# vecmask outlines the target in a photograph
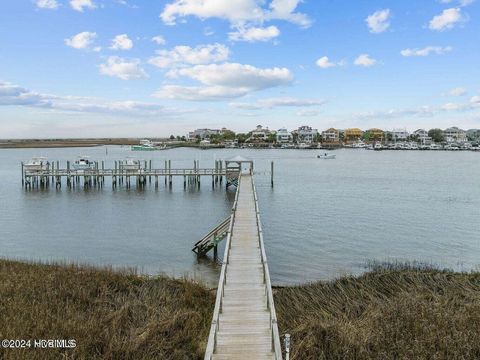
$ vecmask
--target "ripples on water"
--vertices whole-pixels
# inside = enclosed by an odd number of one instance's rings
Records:
[[[357,274],[364,271],[367,261],[414,260],[467,271],[479,267],[480,259],[480,154],[471,152],[443,152],[339,150],[335,160],[317,160],[315,151],[279,150],[208,150],[181,149],[133,154],[128,148],[110,147],[106,156],[104,147],[85,149],[38,149],[0,150],[0,222],[0,256],[12,258],[71,261],[123,267],[136,267],[141,271],[153,274],[161,272],[176,276],[188,275],[214,284],[218,275],[218,268],[207,261],[198,262],[190,248],[212,226],[227,216],[233,201],[234,193],[219,186],[212,190],[211,179],[204,178],[200,190],[183,189],[183,178],[174,182],[172,190],[165,187],[161,180],[158,191],[151,185],[143,191],[122,188],[112,191],[108,179],[103,189],[68,190],[64,184],[61,190],[25,191],[20,184],[20,161],[39,155],[64,162],[85,154],[96,160],[106,159],[107,163],[132,155],[154,160],[154,165],[162,167],[166,159],[172,160],[172,167],[192,167],[194,159],[198,159],[202,167],[214,166],[214,159],[225,159],[239,154],[255,160],[256,178],[268,257],[274,283],[281,284],[327,279],[347,273]],[[268,173],[271,159],[275,161],[275,187],[271,188]]]

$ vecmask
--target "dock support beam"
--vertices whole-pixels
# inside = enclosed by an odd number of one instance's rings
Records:
[[[273,189],[274,185],[274,161],[271,161],[271,186]]]

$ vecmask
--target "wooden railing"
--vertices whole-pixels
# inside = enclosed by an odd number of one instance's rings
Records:
[[[259,242],[261,253],[262,263],[264,275],[264,280],[266,288],[267,296],[267,306],[269,310],[270,316],[270,322],[272,342],[272,350],[274,353],[276,360],[282,360],[282,352],[280,343],[280,339],[274,302],[272,289],[271,282],[265,249],[263,237],[263,232],[260,217],[260,213],[258,205],[258,199],[257,195],[254,181],[252,176],[252,185],[255,203],[256,216],[258,233]]]
[[[224,294],[226,278],[227,266],[229,262],[229,258],[231,246],[232,233],[234,224],[240,190],[241,174],[238,180],[239,181],[230,219],[230,226],[228,231],[221,271],[217,291],[213,317],[212,321],[207,345],[204,360],[211,360],[215,350],[217,342],[217,335],[219,328],[219,317],[222,311],[222,309]]]
[[[193,245],[195,246],[191,250],[197,253],[202,254],[203,248],[207,245],[207,249],[204,250],[208,251],[211,247],[208,245],[214,246],[213,242],[216,240],[217,236],[223,234],[228,233],[229,227],[231,222],[231,218],[230,216],[224,220],[214,228],[199,241]]]

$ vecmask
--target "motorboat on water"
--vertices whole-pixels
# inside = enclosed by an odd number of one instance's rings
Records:
[[[72,168],[75,170],[90,170],[95,168],[95,163],[88,158],[87,156],[81,156],[72,164]]]
[[[327,153],[324,153],[317,155],[317,158],[322,159],[334,159],[336,158],[336,154]]]
[[[33,158],[23,165],[24,169],[27,171],[38,171],[45,170],[49,167],[49,163],[47,158],[45,157],[33,157]]]

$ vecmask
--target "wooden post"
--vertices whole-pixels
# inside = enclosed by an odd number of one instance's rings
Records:
[[[274,161],[271,161],[271,185],[273,188],[274,184]]]
[[[167,176],[168,170],[167,172],[168,167],[168,163],[166,159],[165,162],[165,187],[167,184]]]
[[[152,161],[150,158],[149,165],[149,174],[150,172],[149,179],[149,183],[151,183],[151,177],[152,165]]]
[[[21,165],[21,171],[22,187],[23,187],[25,183],[24,176],[24,164],[22,160]]]

